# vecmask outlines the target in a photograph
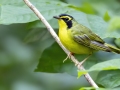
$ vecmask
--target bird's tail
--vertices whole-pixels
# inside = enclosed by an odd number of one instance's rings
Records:
[[[106,45],[109,49],[110,47],[111,52],[114,52],[120,54],[120,49],[117,48],[109,44],[105,43],[105,47]]]

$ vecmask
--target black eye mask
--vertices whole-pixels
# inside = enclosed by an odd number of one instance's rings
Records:
[[[72,26],[72,20],[69,20],[69,18],[62,18],[67,25],[67,27],[69,30]]]

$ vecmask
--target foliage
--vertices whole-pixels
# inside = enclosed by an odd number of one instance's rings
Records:
[[[77,89],[84,90],[94,90],[94,87],[88,87],[89,85],[83,76],[77,79],[77,74],[80,75],[84,74],[88,71],[100,88],[96,90],[119,90],[120,82],[119,80],[120,76],[119,70],[120,68],[119,63],[120,59],[120,55],[112,53],[108,53],[100,51],[93,54],[88,61],[86,61],[84,65],[87,71],[79,71],[77,73],[77,69],[75,65],[69,60],[63,63],[63,59],[67,56],[55,41],[42,23],[30,9],[26,6],[22,0],[0,0],[0,90],[79,90]],[[120,31],[119,33],[120,27],[120,10],[119,12],[120,6],[120,0],[30,0],[38,9],[48,21],[58,34],[58,26],[57,21],[53,19],[53,15],[58,15],[62,13],[67,13],[71,15],[80,23],[88,27],[106,41],[106,42],[114,45],[120,47]],[[75,55],[80,61],[84,59],[87,55]],[[36,70],[38,72],[32,72]]]

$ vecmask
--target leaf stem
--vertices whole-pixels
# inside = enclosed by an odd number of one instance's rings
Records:
[[[43,22],[47,29],[51,34],[55,40],[64,51],[67,55],[70,53],[62,44],[59,39],[59,38],[56,33],[55,33],[53,29],[50,25],[42,15],[37,9],[33,4],[32,6],[32,3],[28,0],[23,0],[28,7],[34,12],[39,19]],[[97,84],[96,84],[88,73],[84,75],[87,80],[91,85],[92,86],[95,88],[98,88]],[[75,64],[76,66],[77,64],[77,68],[80,70],[85,70],[83,66],[80,66],[81,63],[72,55],[71,54],[71,59]]]

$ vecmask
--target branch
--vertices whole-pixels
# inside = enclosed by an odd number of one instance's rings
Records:
[[[30,0],[23,0],[26,4],[37,16],[44,24],[55,40],[64,51],[67,55],[70,53],[62,44],[59,39],[57,35],[54,31],[52,27],[50,25],[42,15],[36,8],[36,7],[33,6],[29,1]],[[84,75],[87,80],[91,85],[92,86],[95,88],[99,88],[98,87],[94,81],[93,80],[88,73]],[[83,66],[80,66],[80,63],[72,54],[71,59],[75,64],[76,66],[77,64],[77,68],[80,70],[85,70]]]

